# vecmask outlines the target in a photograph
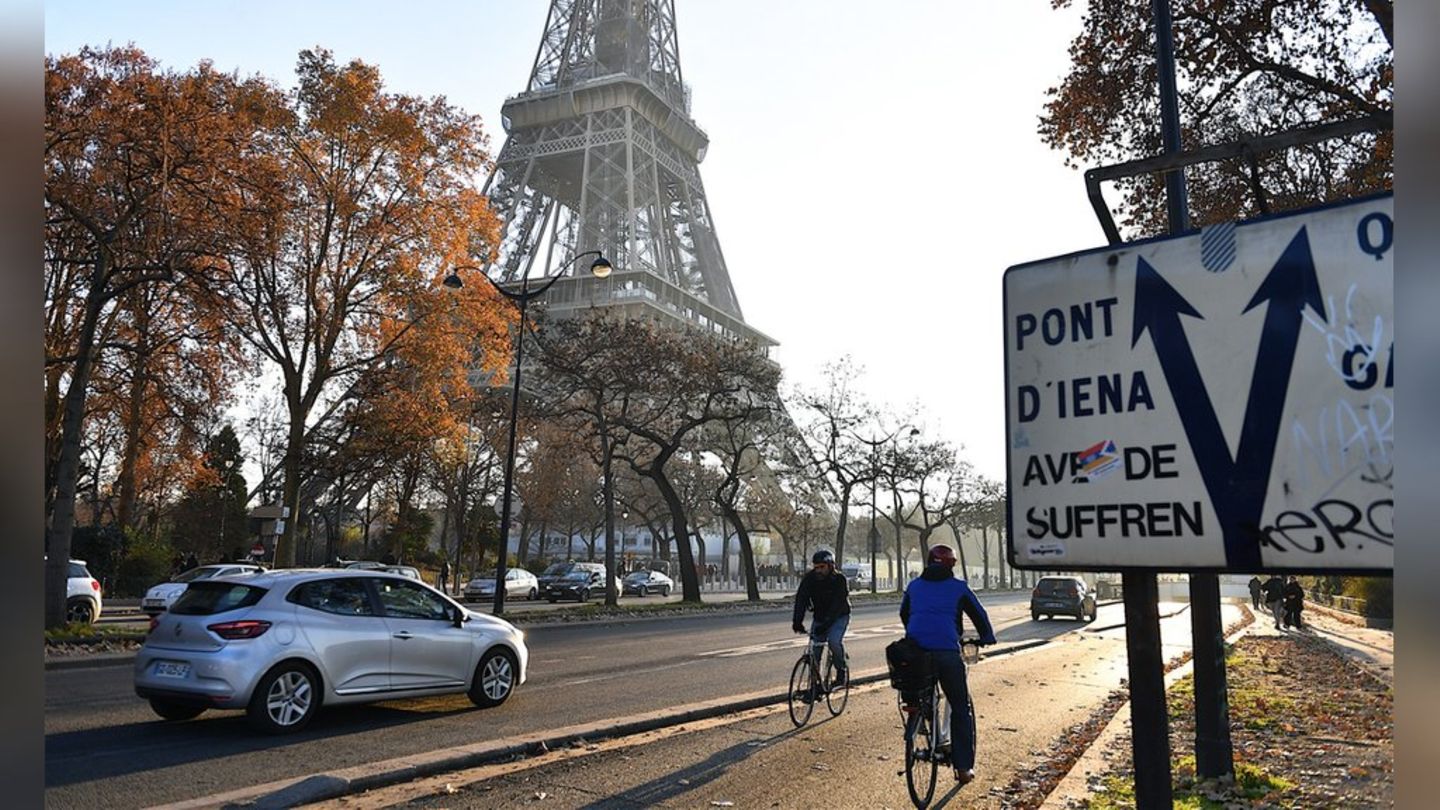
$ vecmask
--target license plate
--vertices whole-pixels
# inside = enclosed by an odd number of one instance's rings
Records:
[[[155,665],[155,674],[157,677],[178,678],[183,678],[187,677],[190,671],[190,664],[181,662],[165,661],[158,661]]]

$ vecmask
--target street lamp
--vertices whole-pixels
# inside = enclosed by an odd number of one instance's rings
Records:
[[[531,291],[528,286],[529,276],[522,277],[520,290],[512,291],[504,289],[476,266],[462,266],[454,268],[442,283],[447,287],[457,289],[464,285],[457,271],[464,269],[475,270],[501,294],[517,306],[520,318],[516,341],[515,369],[508,435],[508,446],[503,485],[499,549],[493,612],[497,615],[503,614],[506,593],[505,582],[508,560],[508,540],[513,492],[513,477],[518,416],[518,405],[523,357],[523,339],[526,329],[527,306],[530,301],[544,294],[576,261],[588,255],[596,256],[590,267],[592,276],[603,279],[611,273],[612,265],[600,251],[585,251],[575,256],[565,264],[539,288]]]
[[[872,453],[871,477],[872,481],[872,510],[869,535],[871,575],[870,590],[872,594],[877,592],[876,564],[877,560],[878,532],[876,525],[876,516],[877,510],[876,495],[878,475],[878,449],[880,445],[890,442],[906,427],[911,427],[908,436],[912,438],[920,434],[919,429],[909,425],[903,425],[882,439],[867,439],[851,433],[853,438],[870,446]],[[896,574],[898,584],[899,576],[897,567]]]

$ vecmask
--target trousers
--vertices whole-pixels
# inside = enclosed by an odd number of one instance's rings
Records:
[[[844,667],[846,662],[843,644],[843,637],[848,627],[850,614],[840,616],[833,620],[825,627],[820,627],[818,622],[812,625],[810,636],[812,643],[824,640],[831,652],[832,659],[837,667]]]
[[[939,683],[950,707],[951,753],[952,766],[965,771],[973,768],[975,755],[975,734],[968,690],[966,669],[960,650],[931,651],[936,665]]]

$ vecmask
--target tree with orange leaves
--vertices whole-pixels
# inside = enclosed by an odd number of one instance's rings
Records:
[[[134,48],[110,48],[45,60],[45,156],[46,392],[49,502],[53,505],[46,537],[46,626],[65,623],[66,583],[85,421],[97,362],[113,351],[122,300],[152,289],[198,300],[211,292],[215,279],[205,270],[226,252],[230,228],[248,215],[235,192],[248,165],[247,154],[259,129],[256,102],[273,95],[262,82],[217,73],[207,63],[184,73],[162,72],[153,60]]]
[[[268,214],[223,269],[245,315],[237,325],[260,359],[278,375],[288,416],[282,500],[298,516],[307,439],[376,381],[395,395],[386,402],[367,403],[391,425],[410,425],[435,416],[426,395],[443,389],[448,402],[460,394],[460,375],[470,359],[481,358],[477,366],[495,368],[508,353],[503,327],[509,309],[481,289],[457,298],[439,293],[438,282],[447,268],[489,254],[498,240],[499,222],[475,184],[487,161],[480,121],[440,100],[385,93],[378,68],[359,61],[339,65],[327,50],[302,51],[297,65],[298,86],[257,159],[266,169],[245,195],[252,205]],[[274,560],[280,567],[295,563],[295,545],[288,534],[278,540]]]
[[[1174,0],[1172,13],[1183,146],[1190,149],[1362,116],[1388,116],[1392,108],[1393,66],[1393,3],[1389,0],[1225,0]],[[1038,130],[1045,143],[1066,153],[1069,162],[1086,167],[1154,156],[1162,153],[1152,10],[1150,0],[1112,0],[1088,5],[1080,34],[1070,47],[1071,68],[1059,86],[1052,88]],[[1256,175],[1273,210],[1284,210],[1383,190],[1391,187],[1393,138],[1389,130],[1256,155]],[[1237,159],[1188,167],[1189,194],[1195,225],[1236,220],[1259,213],[1248,161]],[[1126,180],[1123,214],[1135,237],[1167,232],[1160,174]],[[1056,8],[1070,7],[1072,0],[1051,0]]]

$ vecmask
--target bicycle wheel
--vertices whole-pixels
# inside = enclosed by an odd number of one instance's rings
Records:
[[[795,726],[799,727],[808,722],[814,707],[814,669],[807,652],[797,660],[790,677],[788,698],[790,718]]]
[[[848,702],[849,680],[849,671],[847,667],[843,678],[837,678],[837,674],[831,654],[827,647],[824,657],[823,671],[824,675],[823,681],[826,686],[826,701],[828,710],[832,716],[838,716],[845,708]]]
[[[907,720],[905,735],[905,773],[910,797],[917,808],[927,807],[933,795],[937,773],[937,764],[932,753],[934,728],[932,714],[934,704],[932,699],[923,702]]]

